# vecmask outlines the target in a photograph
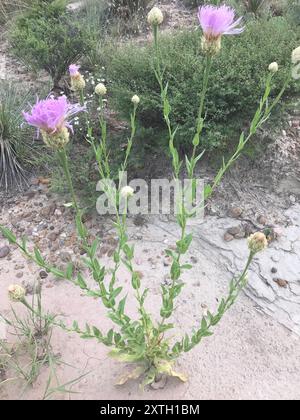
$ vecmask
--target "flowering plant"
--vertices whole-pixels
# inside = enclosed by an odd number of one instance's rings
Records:
[[[82,211],[76,197],[68,168],[68,161],[65,147],[71,130],[69,118],[76,113],[84,110],[83,104],[71,106],[64,97],[56,99],[52,98],[37,103],[33,108],[31,114],[23,113],[27,122],[41,130],[43,138],[46,144],[57,150],[59,158],[71,191],[79,239],[87,255],[83,261],[96,283],[96,290],[89,287],[81,271],[75,276],[72,263],[63,271],[50,265],[43,257],[36,247],[33,253],[28,250],[25,239],[19,242],[12,232],[2,226],[1,230],[5,237],[20,248],[27,257],[33,260],[47,271],[58,277],[67,279],[80,288],[88,295],[100,299],[107,309],[109,318],[117,326],[106,332],[100,331],[97,327],[88,325],[83,330],[75,320],[71,327],[61,321],[56,324],[68,331],[76,332],[84,338],[93,338],[111,348],[109,355],[121,361],[137,364],[134,370],[120,379],[118,384],[123,384],[129,379],[136,379],[142,376],[144,386],[155,381],[159,374],[173,375],[186,382],[186,376],[174,370],[174,362],[184,352],[189,352],[206,337],[212,335],[212,330],[234,303],[242,289],[246,286],[248,269],[256,254],[266,248],[268,243],[264,234],[258,231],[248,239],[249,255],[243,271],[230,282],[228,295],[221,300],[215,314],[209,313],[199,321],[191,334],[186,334],[178,341],[173,340],[168,333],[176,327],[170,320],[175,310],[175,303],[185,284],[181,280],[182,273],[192,267],[181,262],[183,257],[188,251],[194,238],[187,232],[188,220],[194,216],[194,212],[189,211],[181,200],[177,219],[181,234],[175,248],[165,250],[172,262],[170,271],[171,285],[161,285],[161,297],[160,320],[156,321],[153,315],[146,310],[145,305],[149,290],[143,287],[140,274],[134,267],[134,246],[130,244],[126,229],[126,212],[121,214],[120,209],[121,200],[125,200],[127,205],[135,191],[128,186],[113,189],[109,181],[111,175],[106,141],[107,135],[107,127],[103,111],[104,97],[107,93],[106,87],[102,84],[95,89],[99,99],[101,135],[99,141],[93,137],[93,132],[87,121],[87,140],[94,151],[100,177],[105,181],[105,191],[109,197],[115,195],[115,226],[119,239],[117,248],[113,255],[113,269],[109,269],[97,258],[98,237],[91,244],[88,232],[82,220]],[[190,181],[195,182],[194,171],[203,154],[198,152],[205,119],[205,101],[211,67],[215,56],[221,48],[221,36],[239,34],[244,28],[240,26],[242,18],[235,20],[235,12],[227,7],[205,6],[199,9],[199,18],[203,33],[202,47],[206,62],[204,79],[200,94],[199,112],[195,127],[194,137],[191,141],[192,151],[191,156],[186,156],[183,162],[174,143],[176,128],[172,127],[170,116],[172,111],[168,97],[168,83],[164,79],[164,70],[159,43],[159,26],[163,20],[162,12],[155,7],[149,14],[148,21],[153,29],[155,49],[153,64],[155,75],[160,88],[163,114],[169,135],[169,148],[172,159],[174,179],[179,180],[181,169],[185,165]],[[204,195],[205,201],[209,198],[221,181],[224,174],[238,158],[249,140],[269,117],[271,112],[281,99],[289,80],[286,81],[280,93],[271,101],[272,78],[278,69],[277,63],[272,63],[266,81],[265,90],[253,119],[248,133],[242,133],[235,152],[220,168],[212,184],[205,187]],[[130,274],[133,293],[137,303],[138,318],[134,319],[127,314],[126,307],[127,297],[118,279],[118,271],[123,264]],[[131,117],[131,132],[121,170],[125,172],[136,130],[136,115],[141,98],[136,95],[132,98],[133,110]],[[79,67],[73,65],[70,69],[71,79],[75,77],[80,79]],[[19,296],[18,289],[14,286],[9,293]],[[80,98],[83,98],[83,85],[79,87]],[[23,295],[21,301],[26,302]]]

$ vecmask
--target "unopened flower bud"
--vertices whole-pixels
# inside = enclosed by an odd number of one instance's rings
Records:
[[[63,148],[68,144],[70,136],[70,134],[67,128],[63,126],[60,130],[52,134],[41,130],[41,134],[44,142],[47,146],[55,150],[59,150]]]
[[[292,63],[294,64],[298,64],[296,63],[300,62],[300,46],[298,47],[297,48],[293,50],[292,55]]]
[[[140,103],[140,99],[139,96],[135,95],[134,95],[131,100],[133,104],[138,105]]]
[[[8,288],[8,294],[11,301],[17,302],[23,300],[25,296],[26,292],[24,288],[22,286],[18,285],[10,285]]]
[[[121,196],[125,198],[128,198],[133,196],[134,194],[134,190],[133,188],[129,186],[126,186],[121,189]]]
[[[76,92],[84,89],[86,85],[86,83],[83,77],[79,72],[77,75],[73,77],[71,75],[71,89]]]
[[[272,62],[269,66],[268,68],[271,73],[275,73],[278,72],[279,67],[277,62]]]
[[[220,52],[221,48],[221,38],[220,36],[215,38],[208,38],[204,36],[203,35],[201,45],[202,49],[205,54],[213,56],[218,54]]]
[[[163,22],[164,18],[162,11],[157,7],[153,7],[150,11],[148,15],[148,23],[151,25],[156,26],[154,25],[159,25]]]
[[[107,90],[106,86],[102,83],[100,83],[96,85],[95,89],[95,93],[100,96],[105,96],[107,94]]]
[[[267,238],[266,238],[265,234],[264,234],[260,232],[257,232],[253,234],[248,238],[248,246],[250,251],[254,253],[260,252],[261,251],[267,248],[268,244]]]

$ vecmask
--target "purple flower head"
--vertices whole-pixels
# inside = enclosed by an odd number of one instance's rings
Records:
[[[23,112],[23,116],[28,124],[37,128],[39,133],[40,130],[51,135],[59,132],[65,127],[73,131],[73,128],[70,121],[74,115],[85,110],[85,107],[83,107],[78,104],[70,104],[65,96],[61,96],[55,99],[53,96],[49,96],[46,100],[37,100],[36,104],[31,108],[31,113]]]
[[[219,38],[223,35],[233,35],[242,33],[244,31],[244,27],[239,26],[242,20],[242,17],[235,20],[235,13],[234,9],[224,5],[219,7],[210,5],[206,6],[199,7],[198,18],[203,31],[206,38],[210,39],[214,39]]]
[[[69,67],[69,72],[71,77],[77,76],[78,74],[78,72],[80,68],[81,67],[75,64],[71,64]]]

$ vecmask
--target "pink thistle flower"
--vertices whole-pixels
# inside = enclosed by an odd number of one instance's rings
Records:
[[[224,5],[219,7],[210,5],[206,6],[199,7],[198,18],[203,31],[206,38],[211,39],[216,39],[224,35],[234,35],[242,33],[244,31],[244,27],[239,26],[242,20],[242,17],[235,20],[235,13],[234,9]]]
[[[239,34],[244,31],[244,27],[239,26],[242,20],[242,18],[235,19],[235,10],[225,5],[219,7],[210,5],[199,7],[198,18],[203,31],[202,46],[203,51],[210,56],[216,55],[221,50],[221,39],[222,35],[234,35]]]
[[[71,64],[69,67],[69,72],[71,77],[75,77],[78,76],[79,72],[80,66],[79,66],[75,64]]]
[[[59,132],[64,128],[67,128],[73,132],[73,128],[71,122],[72,117],[86,109],[78,104],[70,104],[65,96],[61,96],[57,98],[51,96],[44,100],[37,100],[36,104],[31,108],[31,113],[23,112],[23,117],[28,124],[35,127],[40,131],[40,130],[48,134],[55,134]]]
[[[69,67],[69,71],[71,79],[71,89],[74,91],[80,91],[84,89],[86,85],[85,81],[83,77],[80,73],[79,70],[80,66],[79,66],[75,64],[71,64]]]

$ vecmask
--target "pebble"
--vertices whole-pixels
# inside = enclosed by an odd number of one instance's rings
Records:
[[[65,251],[64,251],[60,253],[60,258],[62,262],[70,262],[72,259],[71,255],[69,255],[71,254]]]
[[[233,240],[234,238],[234,236],[227,232],[224,234],[224,240],[227,242],[229,242]]]
[[[227,230],[227,233],[233,236],[234,236],[240,233],[241,229],[239,226],[234,226],[236,227],[232,227]]]
[[[238,218],[242,215],[243,211],[243,209],[239,207],[234,207],[229,210],[228,215],[233,218]]]
[[[49,240],[54,242],[57,238],[58,234],[55,232],[51,232],[47,237]]]
[[[264,215],[260,215],[257,219],[258,223],[262,225],[266,225],[267,223],[267,219]]]
[[[20,270],[24,269],[24,264],[16,264],[14,268],[16,269],[14,270]]]
[[[0,258],[4,258],[8,256],[10,252],[10,248],[8,246],[4,246],[0,248]]]
[[[40,212],[41,216],[47,218],[51,217],[55,213],[56,205],[55,203],[52,203],[47,206],[43,208],[42,209]]]
[[[44,279],[48,277],[48,273],[46,271],[42,270],[43,271],[40,271],[39,275],[41,279]]]
[[[278,284],[279,287],[283,288],[287,288],[288,284],[289,284],[288,281],[287,281],[283,279],[277,278],[278,279],[274,279],[274,282]]]

